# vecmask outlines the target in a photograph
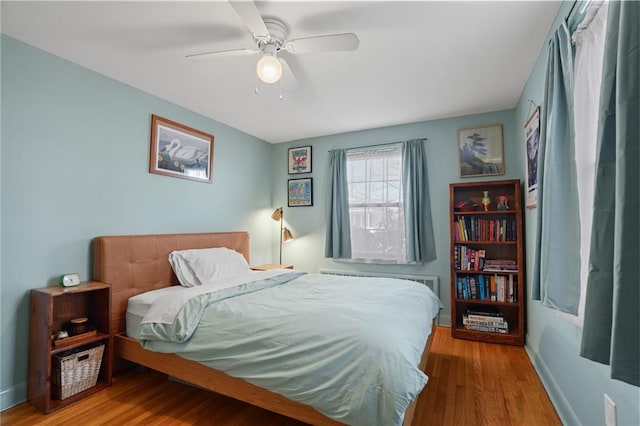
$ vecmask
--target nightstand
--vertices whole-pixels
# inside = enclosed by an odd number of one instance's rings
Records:
[[[287,264],[262,264],[264,265],[260,265],[252,267],[251,268],[252,270],[259,271],[265,271],[275,269],[294,269],[293,265]]]
[[[112,380],[112,339],[110,330],[111,298],[111,287],[107,284],[95,282],[86,282],[74,287],[48,287],[30,290],[30,333],[28,399],[33,406],[46,413],[63,407],[110,385]],[[91,330],[77,335],[59,339],[55,338],[60,331],[67,329],[70,320],[81,317],[86,318],[91,326]],[[75,374],[83,368],[97,377],[95,386],[90,386],[91,378],[84,377],[88,374]],[[63,360],[65,366],[59,368],[58,360]],[[69,366],[79,366],[72,371]],[[100,353],[95,346],[101,346]],[[83,382],[89,382],[84,388]],[[65,379],[61,379],[63,372]],[[78,381],[77,376],[82,376]]]

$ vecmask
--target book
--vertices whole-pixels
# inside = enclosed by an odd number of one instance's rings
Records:
[[[492,301],[496,301],[496,276],[494,275],[490,277],[490,300]]]
[[[478,270],[482,271],[483,269],[484,271],[485,263],[485,259],[486,251],[483,249],[478,249],[479,255]]]
[[[514,302],[514,284],[513,275],[509,274],[508,279],[507,302]]]
[[[503,317],[503,313],[499,311],[497,307],[493,306],[475,305],[470,305],[465,312],[468,315],[478,315],[496,317]]]
[[[467,318],[463,317],[463,325],[472,325],[490,327],[503,328],[508,329],[508,325],[506,321],[486,321]]]
[[[497,275],[496,278],[496,296],[497,301],[501,302],[505,302],[506,287],[505,285],[506,281],[506,277],[502,275]]]
[[[475,331],[488,332],[505,334],[509,333],[508,328],[502,328],[486,326],[474,325],[464,325],[467,330]]]
[[[469,278],[465,277],[463,279],[463,298],[465,299],[469,299],[469,290],[468,279]]]
[[[459,237],[459,241],[466,241],[464,229],[463,217],[458,217],[458,227]]]
[[[470,293],[470,299],[478,299],[477,281],[475,276],[472,276],[468,277],[469,281]]]

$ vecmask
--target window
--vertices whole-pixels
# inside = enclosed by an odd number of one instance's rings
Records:
[[[347,153],[347,169],[349,200],[349,212],[351,232],[352,259],[355,261],[377,263],[405,263],[405,240],[402,183],[402,152],[401,145],[371,150],[357,151]]]

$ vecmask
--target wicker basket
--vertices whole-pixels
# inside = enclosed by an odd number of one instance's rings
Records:
[[[96,385],[104,350],[104,344],[90,348],[84,347],[74,351],[70,351],[59,354],[53,356],[52,365],[52,386],[51,390],[53,398],[63,400],[69,397]]]

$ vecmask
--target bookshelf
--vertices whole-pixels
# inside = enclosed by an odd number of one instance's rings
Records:
[[[524,345],[525,323],[524,245],[521,185],[520,180],[500,180],[450,184],[450,211],[451,325],[452,337],[457,338],[520,346]],[[490,200],[486,212],[482,203]]]

